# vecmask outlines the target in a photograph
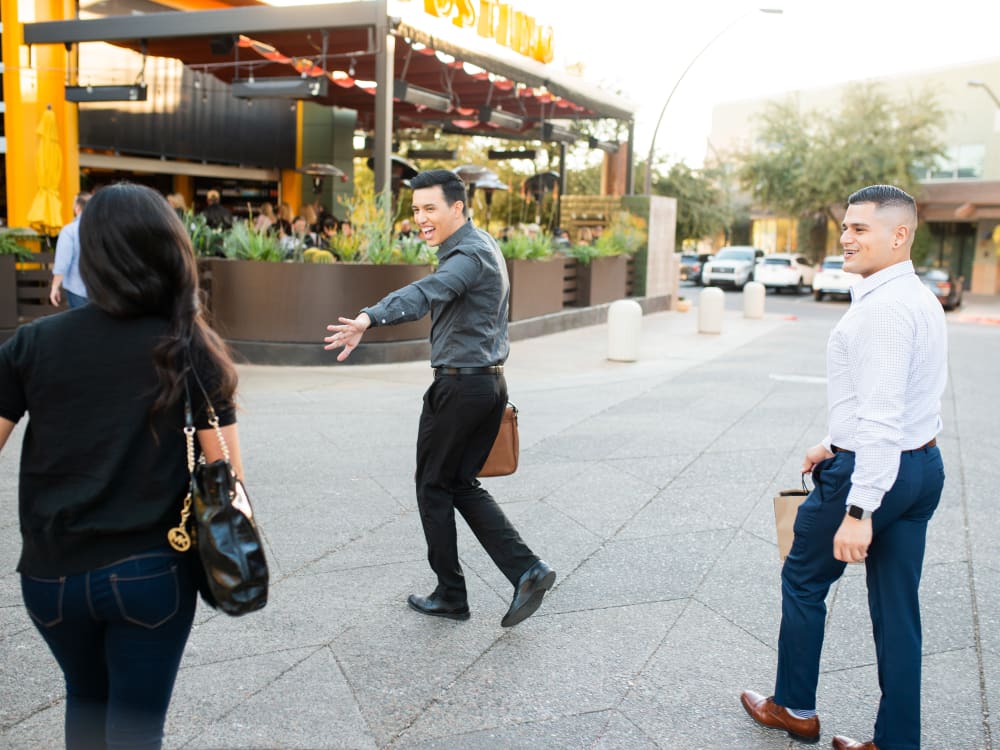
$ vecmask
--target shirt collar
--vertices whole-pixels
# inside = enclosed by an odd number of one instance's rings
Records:
[[[438,258],[443,258],[454,250],[474,229],[471,219],[467,219],[465,224],[460,227],[439,246],[437,252]]]
[[[879,287],[900,277],[915,273],[912,260],[906,260],[891,265],[857,282],[851,287],[852,301],[857,302]]]

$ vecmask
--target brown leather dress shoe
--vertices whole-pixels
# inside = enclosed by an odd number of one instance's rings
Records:
[[[832,745],[835,750],[879,750],[873,741],[861,743],[846,737],[835,735],[832,740]]]
[[[768,728],[783,730],[792,738],[800,742],[810,744],[818,742],[820,738],[820,724],[818,716],[807,719],[798,719],[789,714],[785,708],[775,703],[773,697],[765,697],[753,691],[748,690],[741,693],[741,703],[749,715],[759,724]]]

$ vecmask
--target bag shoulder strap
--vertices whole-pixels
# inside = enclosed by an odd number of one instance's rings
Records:
[[[209,424],[213,428],[219,442],[222,453],[227,463],[230,462],[230,455],[227,444],[220,427],[218,417],[213,407],[209,396],[194,365],[193,358],[188,347],[188,368],[199,387],[203,396]],[[186,375],[184,379],[186,404],[186,416],[187,424],[193,427],[193,419],[189,387]]]

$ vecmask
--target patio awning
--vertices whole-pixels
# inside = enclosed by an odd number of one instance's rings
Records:
[[[227,82],[299,77],[326,78],[324,94],[308,99],[320,104],[356,110],[361,129],[375,129],[377,59],[387,34],[395,38],[393,61],[395,79],[447,98],[447,111],[397,99],[392,103],[395,127],[424,127],[430,125],[503,137],[530,134],[543,139],[541,124],[553,120],[632,120],[636,108],[623,99],[476,35],[472,30],[435,25],[436,19],[387,17],[384,1],[361,0],[323,5],[283,7],[252,5],[205,11],[169,11],[136,15],[24,24],[24,40],[28,45],[103,41],[154,56],[172,58]],[[516,116],[492,125],[481,121],[483,108]]]

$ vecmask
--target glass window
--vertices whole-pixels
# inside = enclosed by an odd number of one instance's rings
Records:
[[[939,157],[937,161],[931,166],[921,166],[916,169],[917,176],[922,179],[982,179],[985,162],[986,150],[984,144],[964,144],[949,147],[944,156]]]

